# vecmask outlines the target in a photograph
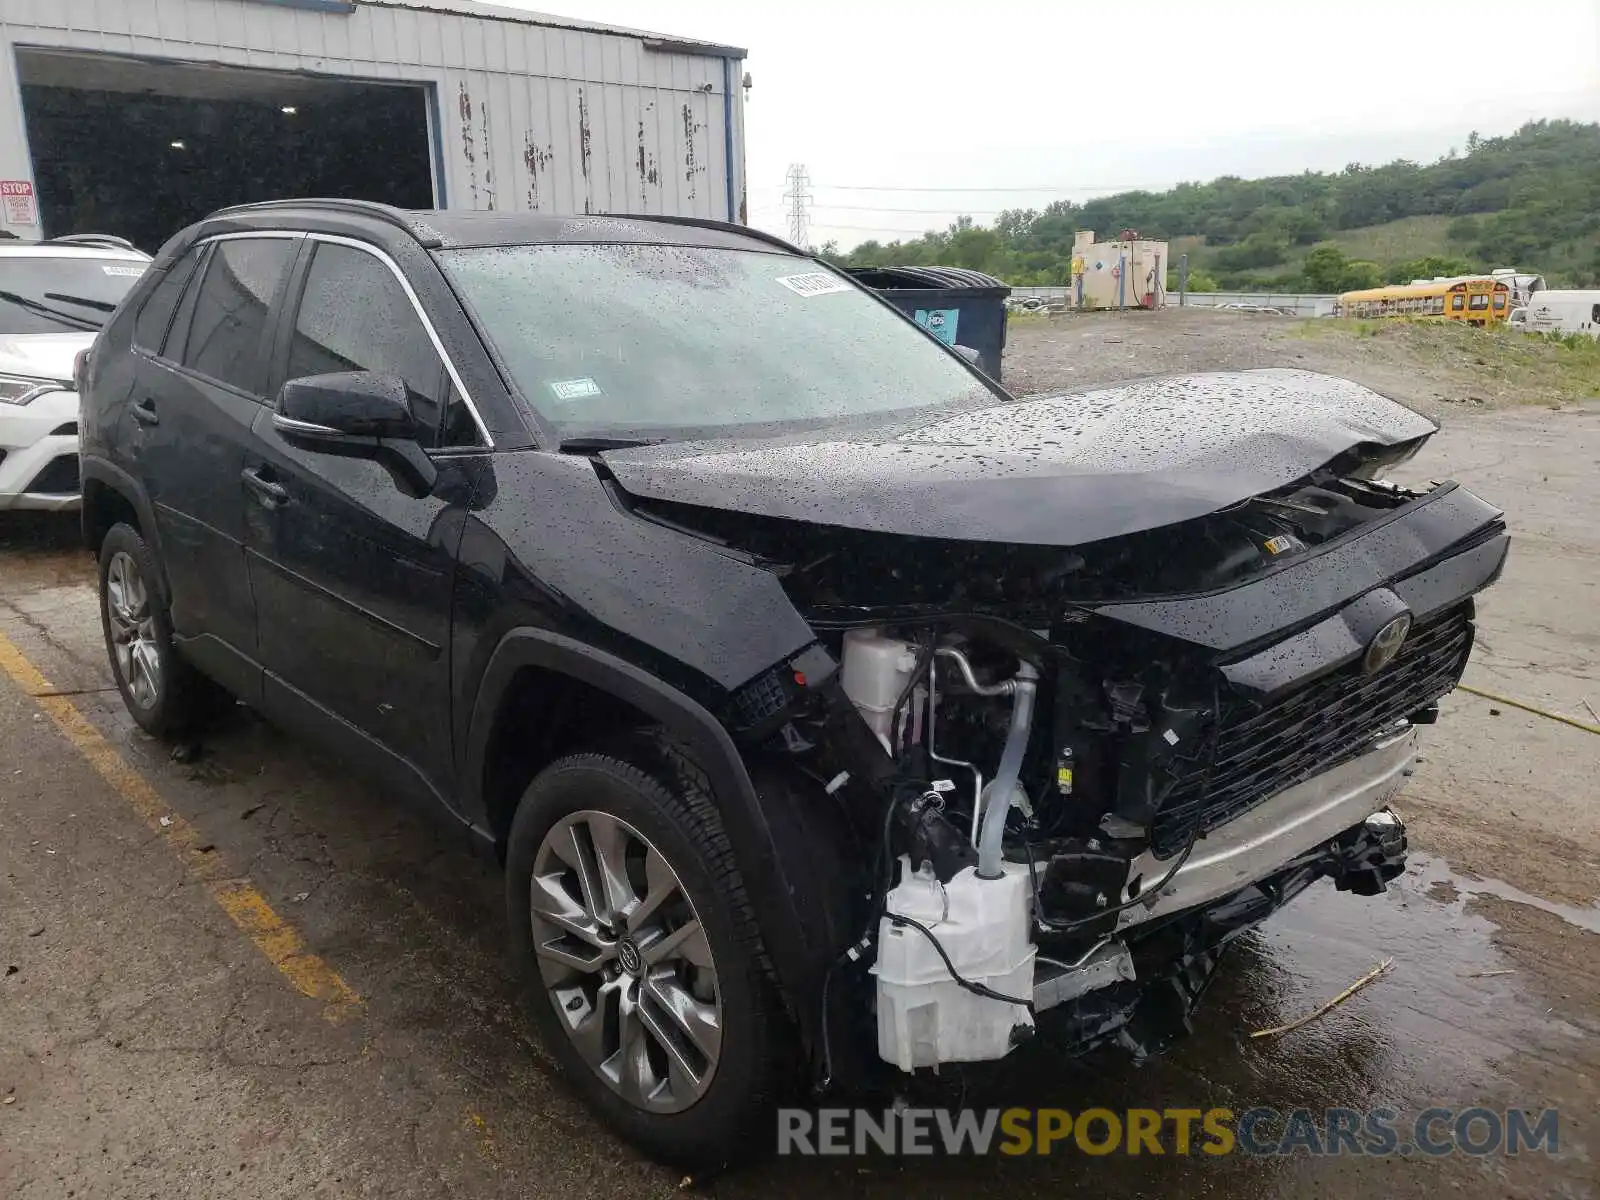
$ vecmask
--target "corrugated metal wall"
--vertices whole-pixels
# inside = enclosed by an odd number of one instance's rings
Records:
[[[448,207],[566,212],[629,211],[737,219],[743,202],[741,65],[714,50],[652,49],[642,37],[583,28],[562,28],[377,0],[345,13],[256,0],[0,0],[0,179],[31,179],[14,48],[41,47],[430,85],[436,98],[437,188]],[[733,152],[728,154],[730,110]]]

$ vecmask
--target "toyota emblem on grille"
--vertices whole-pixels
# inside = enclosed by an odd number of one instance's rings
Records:
[[[1363,674],[1371,675],[1385,667],[1396,657],[1410,630],[1412,619],[1409,613],[1403,613],[1385,624],[1373,637],[1366,650],[1362,663]]]

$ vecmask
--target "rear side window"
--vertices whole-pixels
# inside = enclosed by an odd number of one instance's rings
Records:
[[[197,373],[257,396],[263,389],[262,345],[271,306],[296,251],[297,241],[286,239],[245,238],[217,242],[197,289],[187,334],[181,348],[181,364]],[[178,354],[175,344],[168,349],[169,358]]]
[[[299,305],[288,363],[288,379],[338,372],[368,371],[392,374],[404,381],[423,446],[438,445],[447,384],[444,367],[411,300],[386,264],[367,252],[340,245],[323,243],[316,248]]]
[[[146,298],[135,321],[134,344],[141,349],[159,354],[179,301],[200,259],[200,249],[192,249],[171,267]]]

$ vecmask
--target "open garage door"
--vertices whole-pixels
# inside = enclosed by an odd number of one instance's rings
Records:
[[[119,235],[152,252],[181,227],[225,205],[298,196],[343,196],[418,208],[434,207],[428,88],[422,85],[395,85],[201,64],[19,48],[17,54],[25,121],[45,237],[87,231]]]

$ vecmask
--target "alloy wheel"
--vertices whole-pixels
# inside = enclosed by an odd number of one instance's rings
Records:
[[[717,1068],[722,1041],[723,1013],[715,966],[704,927],[676,871],[653,843],[629,823],[603,812],[581,811],[565,816],[546,833],[536,854],[530,887],[532,930],[542,981],[566,1034],[589,1067],[627,1103],[650,1112],[671,1113],[687,1109],[705,1094]]]
[[[106,609],[109,621],[113,656],[119,676],[133,702],[142,709],[152,708],[160,698],[163,672],[148,588],[135,559],[128,552],[119,550],[111,557],[106,574]]]

